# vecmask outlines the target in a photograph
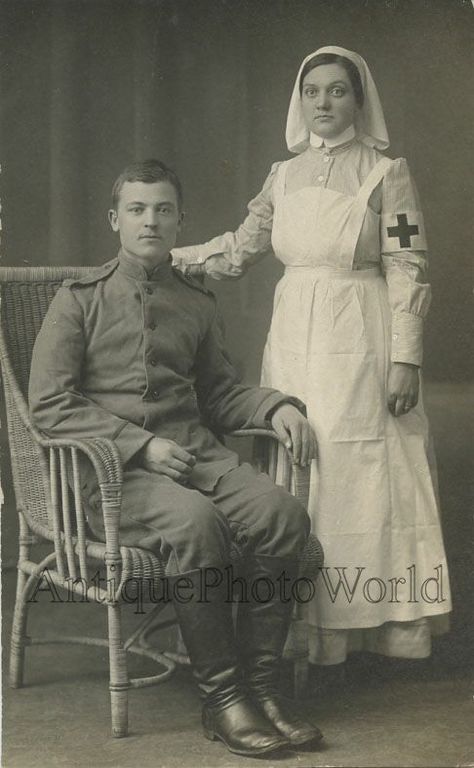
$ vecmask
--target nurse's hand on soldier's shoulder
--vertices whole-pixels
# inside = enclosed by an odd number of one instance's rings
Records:
[[[141,454],[143,467],[154,473],[165,475],[177,482],[182,482],[186,480],[191,473],[196,461],[195,457],[187,451],[171,440],[162,438],[154,437],[144,446]]]
[[[283,441],[291,456],[293,463],[303,467],[308,466],[311,460],[317,457],[317,443],[315,435],[308,421],[295,406],[288,403],[280,406],[273,414],[271,418],[272,425],[279,438]]]
[[[419,371],[418,366],[408,363],[396,362],[391,365],[388,382],[388,393],[387,404],[390,412],[393,416],[397,417],[407,413],[417,405],[419,393]]]
[[[243,276],[245,270],[242,268],[234,265],[227,259],[223,253],[210,255],[204,263],[206,275],[216,280],[237,279]]]

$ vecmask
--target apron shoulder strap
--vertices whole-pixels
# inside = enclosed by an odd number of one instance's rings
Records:
[[[364,209],[368,203],[371,194],[383,178],[391,165],[393,161],[383,156],[376,164],[370,172],[360,188],[356,198],[356,206],[361,205]]]
[[[341,243],[341,257],[344,262],[352,264],[357,244],[365,217],[369,199],[373,191],[383,178],[393,161],[389,158],[383,157],[376,164],[370,172],[356,195]]]

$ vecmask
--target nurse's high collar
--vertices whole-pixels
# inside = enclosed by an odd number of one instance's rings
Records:
[[[337,136],[330,138],[323,138],[312,132],[310,134],[310,146],[317,148],[325,147],[332,148],[337,147],[352,141],[356,136],[356,132],[354,126],[352,125]]]

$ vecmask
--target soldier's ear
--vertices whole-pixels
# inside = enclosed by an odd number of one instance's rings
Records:
[[[110,209],[108,212],[108,219],[112,229],[115,233],[119,231],[119,227],[117,213],[115,209]]]
[[[182,211],[179,213],[178,224],[178,231],[180,231],[184,223],[185,219],[185,213],[186,212]]]

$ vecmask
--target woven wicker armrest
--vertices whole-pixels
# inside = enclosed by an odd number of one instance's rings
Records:
[[[271,429],[259,428],[251,428],[247,429],[241,429],[233,430],[232,432],[226,433],[228,436],[237,437],[263,437],[268,438],[274,440],[278,442],[282,442],[281,440],[275,431]]]
[[[103,438],[63,439],[51,439],[39,434],[38,441],[44,449],[49,449],[50,459],[50,501],[55,542],[58,546],[63,532],[66,555],[74,549],[85,552],[86,542],[85,517],[82,504],[79,452],[88,457],[95,471],[101,494],[101,505],[104,523],[106,551],[104,561],[120,568],[122,558],[120,551],[120,519],[123,475],[121,457],[113,440]],[[70,508],[70,487],[73,491],[74,517],[72,523]],[[74,524],[77,528],[78,538],[76,548],[74,544],[73,531]]]
[[[122,483],[122,464],[119,452],[113,440],[106,438],[93,437],[89,438],[54,439],[46,437],[40,434],[38,439],[41,445],[46,448],[54,448],[75,449],[87,455],[94,467],[100,485],[111,483]]]

